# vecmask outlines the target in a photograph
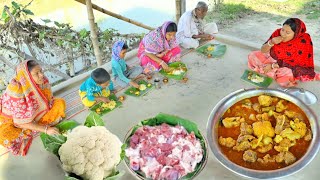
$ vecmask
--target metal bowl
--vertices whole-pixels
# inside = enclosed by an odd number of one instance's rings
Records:
[[[200,133],[204,139],[204,146],[205,146],[203,150],[206,152],[204,157],[203,155],[203,158],[202,163],[200,169],[191,177],[187,179],[191,180],[195,178],[195,177],[199,175],[202,170],[203,170],[207,163],[208,159],[208,147],[206,138]],[[141,180],[149,180],[149,179],[139,174],[135,171],[130,168],[130,164],[126,156],[124,159],[124,163],[128,169],[129,171],[136,179]],[[125,136],[124,140],[125,144],[131,136],[133,129],[136,126],[133,126],[127,133]]]
[[[299,171],[309,164],[316,155],[319,149],[320,138],[319,134],[320,130],[317,118],[310,108],[297,98],[283,91],[274,89],[242,89],[234,92],[223,98],[213,109],[208,119],[207,128],[207,136],[209,145],[214,155],[221,164],[231,171],[239,175],[247,178],[264,179],[278,178],[288,176]],[[300,159],[296,162],[286,167],[280,169],[274,170],[259,170],[249,169],[238,165],[229,160],[222,152],[219,146],[218,141],[218,133],[217,129],[219,124],[220,119],[226,111],[234,104],[244,99],[256,96],[262,95],[263,94],[270,95],[284,99],[289,101],[295,104],[303,110],[308,118],[310,123],[311,128],[313,135],[310,145],[305,155]]]

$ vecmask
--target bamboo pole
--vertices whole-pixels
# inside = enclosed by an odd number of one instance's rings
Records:
[[[96,27],[94,20],[94,15],[93,13],[91,0],[84,0],[86,1],[86,5],[87,9],[89,23],[90,25],[91,39],[93,44],[94,52],[97,62],[97,66],[101,66],[102,64],[102,57],[100,52],[98,39],[97,34]]]
[[[111,16],[116,18],[127,22],[143,28],[145,29],[152,30],[155,28],[148,26],[136,21],[125,17],[120,15],[107,10],[98,6],[94,4],[92,4],[92,8],[99,11],[103,13]],[[87,4],[86,3],[87,0],[74,0],[76,1],[83,4]]]
[[[180,18],[182,15],[186,10],[186,0],[176,0],[176,22],[178,23]]]
[[[176,3],[176,22],[178,23],[181,16],[181,0],[177,0],[175,1]]]

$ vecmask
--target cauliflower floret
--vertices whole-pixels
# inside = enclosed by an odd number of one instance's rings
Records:
[[[307,132],[307,128],[305,123],[301,121],[297,118],[293,121],[290,121],[290,125],[293,130],[301,135],[301,137],[305,136]]]
[[[298,139],[300,139],[302,137],[301,134],[298,133],[294,131],[290,128],[287,128],[285,129],[279,134],[283,137],[285,137],[292,141]]]
[[[227,128],[238,127],[242,121],[243,123],[244,121],[244,119],[239,117],[228,117],[222,120],[223,125]]]
[[[111,174],[112,171],[120,161],[121,146],[122,144],[118,137],[108,131],[105,127],[99,126],[91,127],[89,128],[85,126],[79,126],[74,128],[72,132],[68,134],[66,143],[61,146],[59,150],[60,159],[62,163],[62,166],[65,171],[74,173],[86,179],[93,180],[101,180]]]
[[[273,101],[272,97],[270,96],[264,95],[260,95],[258,98],[259,103],[261,106],[265,106],[266,107],[271,105]]]
[[[275,132],[273,127],[272,126],[270,121],[258,121],[260,122],[256,122],[252,124],[254,134],[256,137],[260,137],[262,135],[266,136],[273,137],[275,136]]]
[[[256,162],[257,158],[257,153],[251,150],[248,150],[244,152],[243,156],[243,160],[247,162],[253,162],[251,163]]]
[[[257,148],[257,151],[261,153],[265,153],[273,149],[273,145],[271,144],[267,144],[269,145],[264,145],[260,147]]]
[[[287,109],[287,108],[288,107],[283,104],[284,100],[280,100],[276,105],[276,110],[277,112],[281,112]]]
[[[267,136],[263,138],[262,142],[266,145],[267,145],[271,143],[272,145],[273,141],[272,138]]]
[[[275,137],[274,140],[276,143],[280,143],[283,139],[283,137],[279,135],[275,135],[277,136]]]

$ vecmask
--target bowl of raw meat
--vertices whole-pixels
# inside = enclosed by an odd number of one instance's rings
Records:
[[[130,129],[125,137],[123,149],[124,155],[124,161],[130,172],[138,179],[168,180],[189,179],[195,178],[202,170],[205,166],[208,158],[207,147],[207,143],[205,138],[199,131],[197,126],[194,122],[175,116],[160,113],[155,117],[142,121]]]

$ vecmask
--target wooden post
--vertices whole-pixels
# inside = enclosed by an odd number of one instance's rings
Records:
[[[177,0],[175,1],[176,3],[176,22],[178,23],[181,16],[181,0]]]
[[[181,14],[182,16],[185,11],[186,13],[186,0],[181,0]],[[180,15],[180,17],[181,17],[181,16]]]
[[[186,1],[184,0],[176,0],[176,22],[178,23],[181,16],[186,10]]]
[[[93,13],[91,0],[86,0],[86,4],[88,16],[89,23],[90,25],[91,39],[93,44],[94,52],[96,58],[97,64],[97,66],[101,66],[102,64],[102,57],[100,52],[98,39],[97,34],[96,27],[94,20],[94,15]]]

